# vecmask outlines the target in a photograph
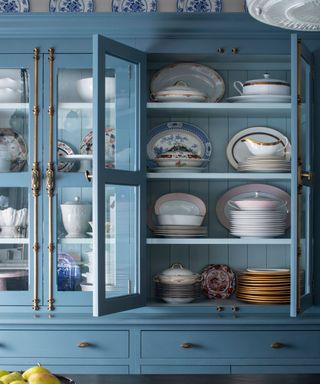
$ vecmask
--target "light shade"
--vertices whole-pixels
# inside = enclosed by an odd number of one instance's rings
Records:
[[[257,20],[267,24],[286,29],[306,31],[320,31],[320,0],[247,0],[247,4],[248,12]]]

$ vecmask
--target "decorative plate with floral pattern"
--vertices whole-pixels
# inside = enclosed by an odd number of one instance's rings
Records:
[[[113,0],[112,5],[112,11],[115,12],[156,12],[157,10],[157,0]]]
[[[220,13],[222,9],[222,0],[177,0],[177,12],[186,13]]]
[[[28,12],[30,11],[30,7],[29,0],[0,0],[0,13],[21,13]]]
[[[224,299],[229,298],[233,294],[235,290],[236,282],[235,274],[228,265],[222,264],[209,264],[203,269],[202,274],[202,290],[204,294],[210,298]]]
[[[49,0],[49,11],[52,12],[93,12],[94,10],[94,4],[93,0]]]
[[[28,153],[26,144],[23,138],[19,133],[12,129],[8,128],[0,128],[0,143],[7,147],[11,157],[11,162],[10,171],[17,172],[22,170],[26,162]]]

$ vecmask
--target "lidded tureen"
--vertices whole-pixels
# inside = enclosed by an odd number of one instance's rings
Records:
[[[238,91],[240,95],[273,95],[290,96],[290,86],[288,82],[281,80],[275,79],[271,79],[269,74],[265,73],[263,79],[259,79],[249,80],[243,83],[239,81],[234,81],[234,88]]]

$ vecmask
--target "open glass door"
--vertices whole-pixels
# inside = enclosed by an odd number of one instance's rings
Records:
[[[98,35],[94,36],[93,81],[94,108],[93,139],[93,173],[88,172],[88,178],[92,178],[93,188],[93,244],[94,259],[93,315],[97,316],[134,308],[145,304],[145,246],[146,178],[145,173],[144,124],[146,59],[143,53],[131,48]]]
[[[296,233],[292,235],[293,242],[291,263],[291,316],[295,316],[307,308],[312,304],[312,247],[313,239],[312,216],[312,200],[313,196],[312,179],[312,159],[313,155],[312,140],[312,55],[297,37],[293,34],[291,43],[292,45],[292,74],[291,82],[294,86],[292,88],[292,102],[293,106],[292,111],[292,130],[293,140],[297,149],[294,160],[297,166],[293,167],[292,190],[292,204],[296,206],[292,210],[296,212],[293,216],[292,230]]]

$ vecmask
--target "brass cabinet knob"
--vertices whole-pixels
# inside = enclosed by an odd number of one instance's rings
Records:
[[[279,349],[284,347],[284,344],[280,342],[272,342],[271,347],[271,348],[275,349]]]
[[[88,342],[80,342],[78,345],[79,348],[86,348],[92,346],[93,346],[93,344]]]
[[[185,343],[180,344],[180,347],[184,349],[189,349],[193,347],[194,346],[190,343],[185,342]]]

